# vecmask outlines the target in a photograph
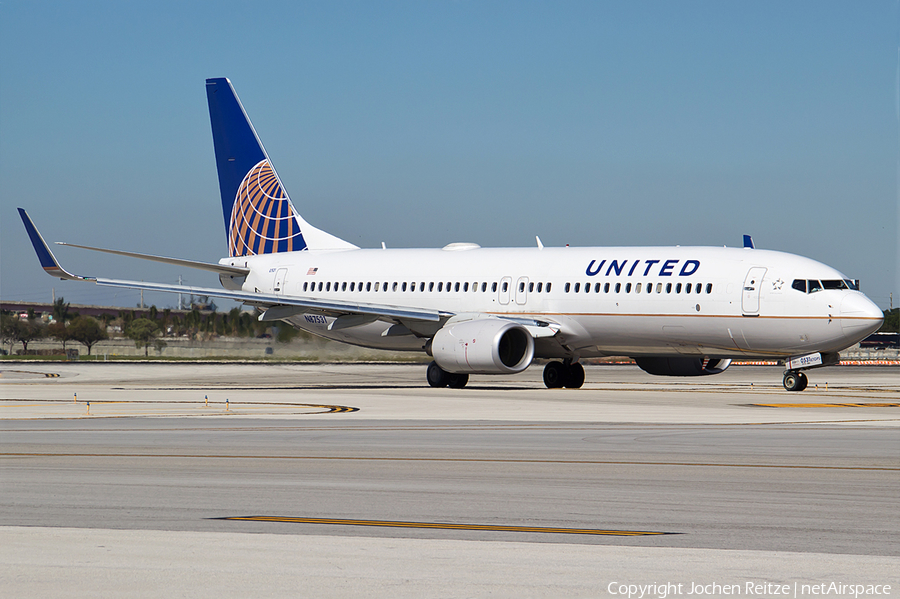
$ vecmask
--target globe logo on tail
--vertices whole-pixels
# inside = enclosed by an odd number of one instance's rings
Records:
[[[306,249],[306,245],[289,198],[284,191],[269,161],[264,159],[255,165],[245,176],[238,189],[233,206],[230,221],[228,244],[231,257],[295,251]]]

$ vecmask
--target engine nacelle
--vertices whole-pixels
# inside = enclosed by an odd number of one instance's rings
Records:
[[[500,319],[486,318],[453,324],[441,328],[435,335],[431,344],[431,353],[436,363],[444,370],[451,373],[511,374],[525,370],[532,362],[534,355],[534,339],[524,326]]]
[[[707,362],[702,358],[680,357],[639,357],[634,360],[640,368],[651,375],[668,376],[701,376],[718,374],[724,371],[731,363],[731,359],[711,359]]]

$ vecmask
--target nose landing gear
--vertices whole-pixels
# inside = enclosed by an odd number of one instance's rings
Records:
[[[789,391],[802,391],[808,386],[808,379],[802,371],[789,370],[784,373],[783,385],[785,389]]]

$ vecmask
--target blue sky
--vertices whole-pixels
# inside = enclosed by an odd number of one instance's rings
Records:
[[[740,245],[742,233],[751,233],[758,246],[806,255],[862,280],[863,290],[882,307],[900,304],[898,265],[898,7],[896,2],[372,2],[258,3],[6,2],[0,4],[0,299],[50,301],[51,288],[71,302],[135,306],[140,294],[51,279],[41,271],[14,208],[26,207],[47,239],[212,261],[226,253],[204,83],[205,77],[230,77],[297,208],[310,223],[363,247],[431,247],[469,240],[485,246],[532,246],[536,234],[548,245]],[[62,263],[80,274],[174,282],[180,273],[190,285],[216,286],[214,275],[65,248],[55,250]],[[147,294],[157,306],[174,305],[174,296]]]

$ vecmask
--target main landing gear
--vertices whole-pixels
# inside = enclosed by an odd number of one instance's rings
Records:
[[[561,362],[554,361],[547,364],[544,369],[543,374],[543,380],[547,388],[581,388],[585,379],[585,373],[581,363]]]
[[[457,388],[461,388],[465,387],[468,381],[468,374],[464,374],[450,373],[445,371],[441,368],[434,361],[429,364],[427,371],[427,380],[430,386],[438,388],[444,387]]]
[[[792,370],[787,370],[784,374],[783,384],[785,389],[789,391],[802,391],[808,386],[808,378],[802,371]]]

